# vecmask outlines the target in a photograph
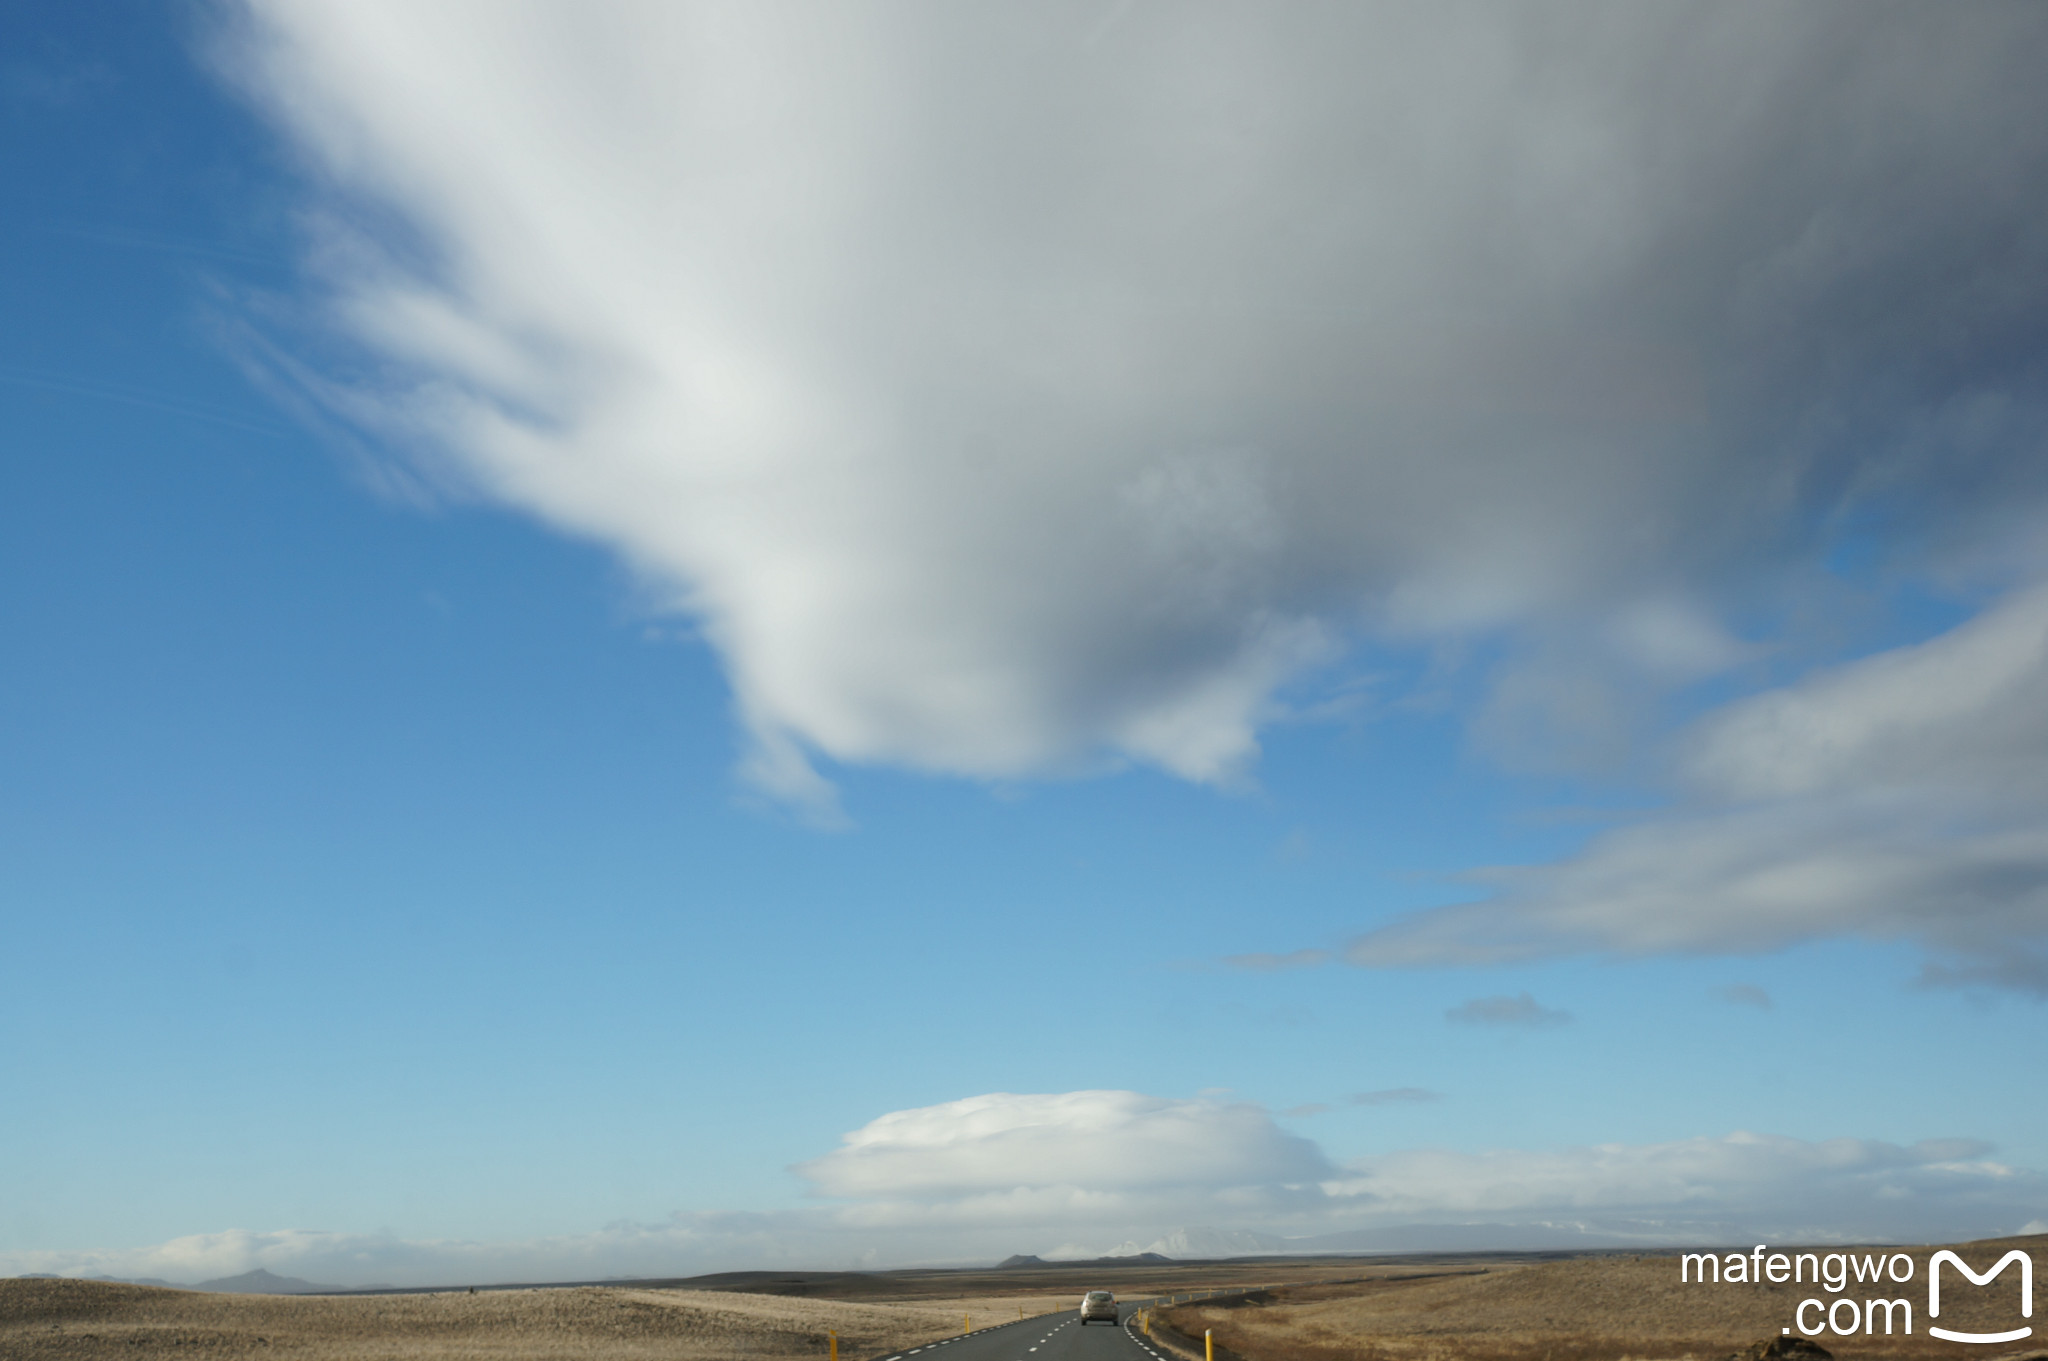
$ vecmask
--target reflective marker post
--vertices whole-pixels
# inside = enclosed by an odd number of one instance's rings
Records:
[[[835,1330],[827,1330],[830,1341],[830,1361],[839,1361],[839,1350],[837,1334]]]
[[[1212,1331],[1206,1328],[1204,1333],[1205,1349],[1205,1361],[1214,1361],[1214,1348]]]

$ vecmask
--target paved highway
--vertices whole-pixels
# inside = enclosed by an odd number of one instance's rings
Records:
[[[878,1361],[1181,1361],[1177,1356],[1153,1345],[1128,1322],[1139,1309],[1126,1301],[1115,1328],[1100,1322],[1080,1325],[1077,1309],[1009,1323],[891,1354]]]

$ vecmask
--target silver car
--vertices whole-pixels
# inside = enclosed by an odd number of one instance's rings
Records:
[[[1112,1292],[1097,1290],[1088,1292],[1082,1298],[1079,1308],[1079,1321],[1083,1325],[1100,1318],[1114,1326],[1118,1321],[1118,1307]]]

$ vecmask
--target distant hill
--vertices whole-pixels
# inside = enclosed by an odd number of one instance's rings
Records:
[[[914,1293],[916,1287],[885,1273],[849,1272],[735,1271],[685,1278],[635,1280],[643,1288],[679,1287],[767,1295],[853,1299]]]
[[[1035,1255],[1019,1254],[1014,1254],[997,1264],[997,1269],[1007,1269],[1045,1265],[1044,1260]]]
[[[1135,1265],[1171,1264],[1174,1259],[1149,1251],[1135,1253],[1101,1256],[1093,1258],[1062,1258],[1052,1261],[1046,1261],[1034,1256],[1017,1255],[1005,1260],[999,1267],[1024,1268],[1052,1268],[1067,1270],[1079,1267],[1127,1267]]]
[[[336,1288],[293,1278],[278,1276],[261,1268],[235,1276],[219,1278],[202,1282],[190,1288],[200,1291],[219,1293],[239,1293],[288,1295],[328,1291]]]
[[[1135,1241],[1110,1250],[1113,1257],[1145,1252],[1159,1254],[1176,1261],[1205,1258],[1224,1258],[1236,1256],[1270,1254],[1289,1251],[1292,1246],[1287,1239],[1257,1232],[1192,1226],[1173,1230],[1141,1248]]]

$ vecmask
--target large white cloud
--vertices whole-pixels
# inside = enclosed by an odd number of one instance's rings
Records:
[[[1598,745],[1635,692],[1709,675],[1750,655],[1850,526],[1875,524],[1894,565],[2027,569],[2044,487],[2040,330],[2048,267],[2036,228],[2048,191],[2048,16],[2030,7],[1488,5],[1251,7],[1200,3],[836,6],[250,0],[226,61],[304,151],[326,193],[312,215],[335,328],[363,348],[353,360],[285,366],[440,486],[465,488],[612,547],[702,627],[730,674],[757,784],[832,817],[813,755],[995,777],[1137,759],[1201,781],[1245,770],[1278,686],[1353,642],[1505,639],[1512,658],[1484,727],[1507,746]]]
[[[1581,855],[1558,865],[1492,873],[1503,892],[1488,901],[1432,911],[1369,934],[1350,946],[1350,959],[1368,965],[1480,962],[1577,950],[1755,952],[1837,933],[1919,940],[1934,953],[1929,977],[2002,983],[2048,992],[2048,590],[2034,589],[1926,643],[1889,651],[1726,707],[1690,733],[1677,775],[1690,798],[1671,815],[1596,838]]]
[[[842,1147],[795,1169],[826,1196],[926,1201],[1040,1190],[1125,1193],[1192,1188],[1213,1191],[1319,1182],[1334,1171],[1311,1141],[1281,1131],[1263,1109],[1246,1104],[1160,1098],[1127,1091],[1098,1090],[1053,1094],[988,1094],[932,1107],[890,1113],[845,1136]]]
[[[208,1232],[136,1249],[0,1254],[0,1271],[156,1277],[187,1283],[258,1269],[344,1286],[682,1275],[741,1268],[878,1266],[989,1261],[1020,1251],[1077,1256],[1124,1246],[1164,1244],[1181,1251],[1326,1250],[1348,1246],[1428,1246],[1435,1238],[1404,1233],[1404,1226],[1470,1226],[1464,1245],[1591,1238],[1649,1243],[1864,1240],[1929,1241],[2009,1232],[2048,1213],[2048,1177],[1997,1163],[1986,1145],[1953,1138],[1905,1147],[1862,1138],[1812,1141],[1743,1133],[1658,1143],[1537,1150],[1403,1150],[1340,1166],[1248,1105],[1090,1091],[1039,1095],[994,1094],[886,1115],[846,1135],[841,1147],[795,1169],[839,1204],[771,1213],[683,1212],[655,1224],[619,1223],[583,1234],[494,1242],[407,1239],[396,1235],[302,1230]]]

